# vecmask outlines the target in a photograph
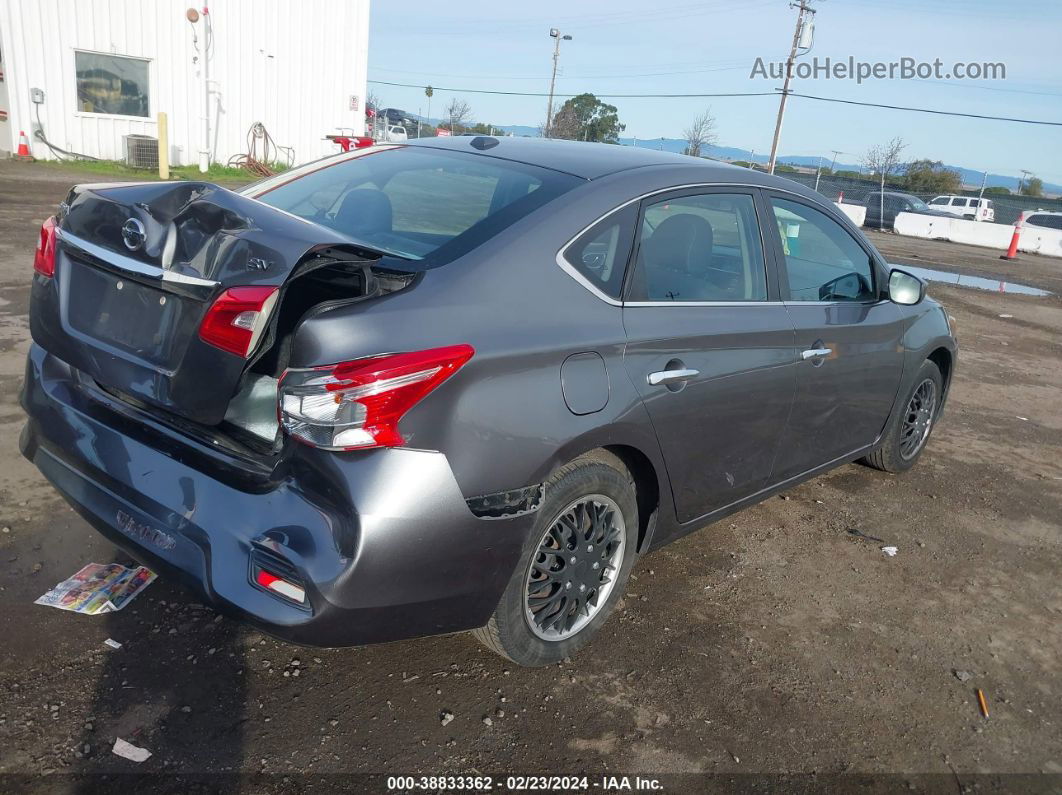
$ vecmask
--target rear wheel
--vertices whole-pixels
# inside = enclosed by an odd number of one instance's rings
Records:
[[[560,470],[546,483],[545,496],[524,553],[489,623],[473,633],[485,646],[521,665],[536,666],[552,664],[570,655],[587,643],[609,616],[622,593],[636,555],[638,513],[635,488],[629,473],[618,459],[603,451],[577,459]]]
[[[939,369],[934,362],[927,360],[922,365],[906,398],[903,410],[896,413],[885,432],[883,441],[879,448],[862,460],[871,466],[892,473],[904,472],[912,467],[923,452],[939,412],[943,397],[943,380]]]

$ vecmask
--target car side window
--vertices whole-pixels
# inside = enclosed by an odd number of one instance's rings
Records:
[[[753,197],[749,194],[706,193],[659,200],[647,206],[643,216],[640,244],[629,297],[633,301],[674,302],[738,302],[766,300],[767,292],[765,264]]]
[[[637,203],[633,203],[602,219],[582,234],[565,249],[562,256],[571,266],[593,286],[607,295],[618,300],[621,296],[625,269],[628,261],[637,221],[638,211]]]
[[[867,301],[875,298],[873,271],[870,256],[840,224],[825,214],[806,205],[771,196],[771,203],[776,220],[785,259],[791,301]]]

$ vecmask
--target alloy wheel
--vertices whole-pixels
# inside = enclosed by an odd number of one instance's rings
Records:
[[[927,378],[920,383],[913,393],[906,410],[900,433],[900,456],[905,460],[910,460],[919,452],[929,435],[937,403],[937,386],[933,380]]]

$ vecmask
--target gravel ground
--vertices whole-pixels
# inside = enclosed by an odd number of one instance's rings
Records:
[[[589,789],[608,790],[606,775],[656,775],[670,791],[783,786],[787,788],[1057,791],[1062,788],[1062,551],[1059,528],[1062,515],[1062,300],[933,285],[930,290],[956,320],[962,353],[948,409],[916,471],[898,478],[851,464],[653,553],[637,563],[624,601],[594,643],[574,659],[546,669],[516,669],[462,634],[359,649],[314,650],[282,643],[220,617],[165,579],[155,582],[126,610],[106,617],[80,616],[33,605],[33,599],[86,563],[124,559],[72,512],[16,450],[22,417],[16,401],[28,339],[28,287],[36,229],[77,176],[54,168],[0,162],[0,448],[5,458],[0,480],[0,790],[149,789],[268,792],[320,785],[383,791],[387,781],[367,774],[586,774]],[[892,260],[992,276],[1062,291],[1062,261],[1030,256],[1005,264],[994,252],[876,233],[871,237]],[[110,753],[118,736],[153,753],[140,765]],[[855,528],[899,548],[896,558],[845,531]],[[991,718],[980,717],[975,689],[986,693]]]

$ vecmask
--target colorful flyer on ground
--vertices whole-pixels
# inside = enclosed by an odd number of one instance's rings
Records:
[[[35,601],[35,603],[75,612],[92,615],[120,610],[157,577],[146,567],[127,568],[119,564],[92,564],[87,565],[71,577],[57,585]]]

